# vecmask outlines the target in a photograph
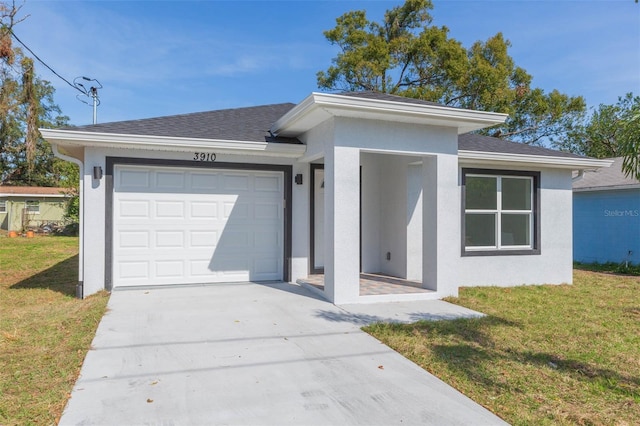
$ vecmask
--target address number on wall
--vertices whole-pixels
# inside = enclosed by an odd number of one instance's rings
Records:
[[[216,161],[216,155],[215,153],[211,153],[195,152],[194,155],[193,160],[196,161],[208,162],[212,162]]]

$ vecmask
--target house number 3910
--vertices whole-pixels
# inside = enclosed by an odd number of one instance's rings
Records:
[[[195,152],[194,155],[193,160],[195,161],[212,162],[216,161],[216,155],[215,153],[211,153]]]

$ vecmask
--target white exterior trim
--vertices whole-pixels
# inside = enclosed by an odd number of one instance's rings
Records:
[[[263,155],[268,155],[282,157],[296,158],[302,155],[307,148],[301,144],[275,143],[248,141],[209,139],[195,139],[160,136],[87,132],[72,130],[48,129],[40,129],[42,136],[52,144],[67,146],[89,146],[105,148],[120,148],[156,150],[180,152],[205,149],[212,150],[222,153],[237,153],[244,154],[259,153]]]
[[[0,193],[0,197],[16,197],[16,198],[20,197],[29,198],[66,198],[70,196],[63,194],[40,194],[36,193],[30,194],[8,193]]]
[[[504,163],[519,164],[530,166],[543,166],[546,168],[557,168],[577,170],[582,169],[595,169],[605,167],[610,167],[613,161],[606,159],[581,158],[559,157],[536,155],[532,155],[504,153],[476,151],[458,150],[458,157],[461,164],[485,165],[490,166],[500,165]]]
[[[614,191],[627,190],[640,189],[640,183],[638,184],[624,185],[602,186],[589,187],[579,188],[574,188],[572,192],[590,192],[605,191],[609,191],[616,190]]]
[[[480,129],[504,122],[509,115],[499,113],[470,110],[434,105],[417,104],[392,101],[313,92],[276,122],[270,129],[272,133],[283,136],[295,136],[307,131],[333,116],[422,124],[446,127],[456,127],[460,134]]]

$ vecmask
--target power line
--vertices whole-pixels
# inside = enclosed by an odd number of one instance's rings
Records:
[[[28,51],[43,65],[59,78],[65,82],[71,87],[86,95],[86,92],[84,92],[59,74],[52,68],[41,59],[24,43],[17,37],[15,33],[11,29],[11,35]]]

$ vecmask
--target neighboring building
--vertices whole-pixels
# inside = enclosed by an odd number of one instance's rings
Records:
[[[61,224],[64,220],[66,196],[64,188],[11,186],[0,186],[0,229],[8,231],[22,231],[39,228],[46,224]]]
[[[609,166],[608,162],[468,133],[503,122],[507,115],[447,107],[430,102],[371,92],[338,94],[313,93],[298,104],[279,104],[101,124],[63,129],[40,129],[58,155],[81,166],[81,234],[79,295],[86,295],[119,287],[279,280],[295,283],[317,278],[314,274],[324,272],[322,295],[336,304],[397,300],[434,299],[457,294],[459,286],[556,284],[572,282],[572,171]],[[360,272],[383,274],[419,282],[424,290],[411,294],[361,295]]]
[[[585,263],[628,262],[640,265],[640,181],[624,175],[622,171],[622,157],[612,159],[613,163],[610,168],[584,172],[583,177],[576,177],[573,186],[573,210],[574,222],[573,226],[574,260]]]

